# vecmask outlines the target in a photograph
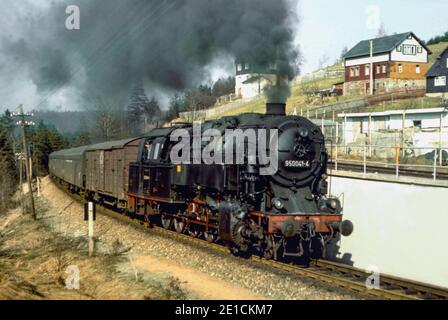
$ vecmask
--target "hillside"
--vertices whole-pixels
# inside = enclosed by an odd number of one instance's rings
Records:
[[[429,57],[429,66],[431,67],[434,63],[439,55],[448,47],[448,42],[442,42],[440,43],[428,46],[428,47],[432,52],[432,53]]]
[[[319,90],[330,88],[336,83],[343,81],[343,76],[337,74],[344,70],[341,63],[337,63],[307,75],[302,76],[297,79],[292,86],[291,91],[291,95],[287,102],[287,113],[291,114],[295,113],[300,114],[301,112],[305,113],[308,109],[323,105],[332,104],[356,98],[357,97],[350,97],[340,96],[342,97],[321,98],[313,96],[312,93]],[[438,99],[422,98],[416,99],[410,99],[387,103],[382,103],[379,105],[373,105],[368,107],[369,111],[389,110],[405,108],[425,108],[437,106],[439,101]],[[266,100],[263,98],[250,101],[245,104],[224,112],[208,117],[211,119],[219,117],[232,115],[249,112],[264,113]],[[448,45],[448,42],[442,42],[437,44],[427,46],[433,52],[429,59],[429,64],[431,67],[437,58]]]

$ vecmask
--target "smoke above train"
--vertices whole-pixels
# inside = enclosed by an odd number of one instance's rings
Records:
[[[140,80],[154,87],[169,91],[183,90],[203,82],[209,71],[210,65],[220,59],[233,62],[237,57],[243,57],[254,66],[265,67],[275,61],[279,74],[292,79],[297,71],[299,52],[293,43],[297,20],[295,7],[287,0],[212,0],[197,0],[193,1],[179,0],[166,1],[156,0],[77,0],[75,4],[80,8],[80,30],[68,30],[65,25],[66,9],[74,1],[62,0],[35,14],[30,10],[24,23],[17,32],[20,36],[2,37],[0,45],[9,62],[13,62],[28,74],[38,91],[44,95],[66,87],[75,87],[84,99],[101,96],[120,101],[127,99],[131,88]],[[287,87],[275,86],[267,92],[276,100],[285,100],[288,94]]]

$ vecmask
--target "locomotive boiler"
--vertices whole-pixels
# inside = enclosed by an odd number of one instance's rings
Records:
[[[328,241],[341,235],[349,236],[354,228],[350,221],[343,221],[341,202],[335,197],[328,195],[327,170],[328,155],[326,151],[324,136],[319,127],[306,118],[286,115],[284,103],[267,103],[266,114],[250,113],[204,122],[198,127],[193,124],[180,124],[172,127],[156,129],[141,137],[57,152],[50,155],[50,173],[73,191],[89,199],[113,208],[129,216],[210,241],[224,243],[235,255],[246,256],[256,254],[268,259],[288,259],[307,266],[310,259],[323,257]],[[254,152],[250,152],[249,139],[232,141],[224,134],[230,130],[237,130],[237,137],[251,130],[257,131],[275,132],[276,148],[272,149],[272,135]],[[194,157],[205,153],[216,156],[216,152],[231,153],[231,161],[209,161]],[[265,174],[267,164],[261,151],[275,156],[276,170],[269,174]],[[203,139],[202,135],[211,130],[217,135],[212,139]],[[173,161],[173,153],[186,161]],[[256,142],[263,142],[257,134]],[[180,139],[179,131],[185,138]],[[184,148],[179,148],[181,140]],[[243,151],[235,151],[239,146]],[[235,161],[237,156],[241,161]]]

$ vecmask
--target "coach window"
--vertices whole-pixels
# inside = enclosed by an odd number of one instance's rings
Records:
[[[143,151],[143,160],[150,160],[151,153],[152,147],[152,142],[148,140],[145,143]]]
[[[165,138],[157,138],[153,143],[152,153],[151,158],[151,160],[161,160],[161,159],[163,156],[162,152],[163,153],[165,142],[166,141]]]

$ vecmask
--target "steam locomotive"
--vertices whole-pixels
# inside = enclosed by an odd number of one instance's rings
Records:
[[[348,237],[354,228],[350,221],[343,221],[341,202],[335,197],[329,196],[326,171],[328,156],[323,135],[320,128],[307,119],[299,116],[286,116],[284,103],[268,103],[266,114],[249,113],[205,122],[199,128],[200,134],[210,129],[220,134],[232,129],[276,130],[278,140],[277,151],[277,170],[270,175],[260,174],[266,165],[261,159],[260,150],[250,155],[246,140],[239,142],[246,145],[241,155],[243,162],[227,163],[207,163],[203,160],[188,163],[172,161],[173,152],[180,140],[172,138],[177,129],[189,134],[186,146],[202,153],[207,146],[202,140],[195,142],[194,124],[181,124],[171,127],[156,129],[141,137],[60,151],[50,154],[50,174],[70,190],[98,203],[119,211],[125,215],[212,242],[225,243],[236,256],[260,255],[267,259],[293,260],[302,265],[307,265],[311,259],[322,258],[329,241],[341,234]],[[214,139],[215,147],[225,152],[230,142],[225,139]],[[192,160],[192,155],[183,154],[183,159]],[[273,152],[266,143],[264,151]]]

